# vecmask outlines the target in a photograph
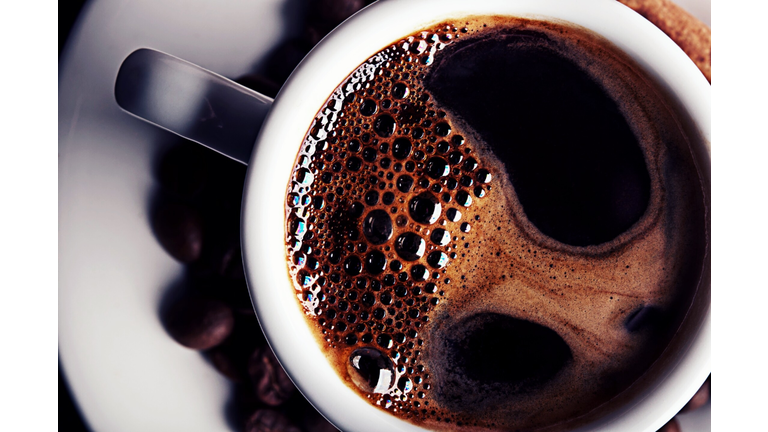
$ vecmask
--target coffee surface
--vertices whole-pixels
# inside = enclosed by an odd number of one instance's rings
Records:
[[[527,218],[544,234],[564,243],[579,246],[598,244],[611,240],[631,227],[645,213],[650,193],[650,181],[641,148],[618,106],[591,76],[581,71],[578,64],[562,56],[547,34],[528,31],[498,34],[458,44],[443,55],[429,73],[425,82],[427,90],[447,109],[474,129],[506,168]]]
[[[406,37],[369,58],[341,84],[318,113],[301,147],[287,192],[286,229],[288,268],[300,303],[325,352],[341,378],[373,404],[411,422],[440,430],[532,430],[545,427],[572,428],[580,417],[622,392],[659,356],[678,327],[697,288],[707,245],[705,189],[690,150],[700,138],[686,135],[664,95],[632,61],[606,41],[580,28],[508,17],[476,17],[441,24]]]

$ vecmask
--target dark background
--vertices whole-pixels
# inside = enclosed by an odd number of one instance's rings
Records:
[[[58,390],[58,422],[59,430],[64,430],[74,432],[85,432],[89,430],[86,426],[73,399],[66,383],[66,382],[60,362],[59,365]]]
[[[58,422],[59,430],[64,430],[74,432],[84,432],[88,431],[69,390],[60,362],[58,364]],[[59,4],[58,29],[58,51],[60,56],[72,29],[83,7],[85,0],[70,0]]]
[[[58,40],[59,54],[61,54],[62,49],[64,46],[75,22],[86,0],[70,0],[59,5],[58,28]]]

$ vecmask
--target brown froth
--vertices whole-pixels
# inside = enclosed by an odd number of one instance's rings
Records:
[[[705,248],[704,189],[690,154],[700,138],[684,134],[666,97],[637,65],[610,43],[585,30],[564,25],[505,17],[475,17],[458,22],[443,23],[408,37],[372,56],[342,83],[319,112],[302,146],[287,193],[286,232],[288,267],[300,303],[321,344],[342,379],[371,403],[412,422],[438,430],[559,430],[577,425],[579,418],[622,392],[656,359],[680,323],[697,288]],[[633,207],[612,232],[586,224],[586,234],[570,244],[557,237],[561,231],[531,218],[538,201],[520,197],[526,190],[510,142],[527,139],[523,128],[500,140],[498,131],[484,126],[468,113],[438,85],[455,86],[442,71],[466,68],[460,78],[473,74],[471,63],[451,64],[466,47],[492,48],[531,53],[536,62],[566,65],[608,113],[622,120],[614,135],[628,138],[627,150],[615,157],[639,174],[608,191]],[[501,106],[510,101],[487,100],[486,106]],[[541,206],[549,206],[552,200],[542,197]],[[581,211],[565,206],[562,212]]]

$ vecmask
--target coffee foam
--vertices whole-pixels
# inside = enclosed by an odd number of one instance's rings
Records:
[[[372,403],[414,423],[442,430],[474,430],[571,426],[567,421],[590,411],[623,390],[655,359],[677,326],[693,294],[700,269],[699,239],[704,225],[700,184],[690,183],[698,176],[690,159],[688,137],[682,134],[664,99],[634,63],[607,42],[583,30],[557,24],[502,17],[478,17],[458,24],[444,23],[407,38],[373,56],[333,93],[308,133],[287,193],[287,248],[290,274],[301,304],[326,353],[342,379]],[[586,246],[569,246],[544,235],[527,219],[505,167],[477,131],[431,97],[423,85],[430,68],[455,42],[529,30],[548,35],[552,48],[587,72],[617,104],[640,144],[651,181],[650,198],[645,212],[632,227],[609,242]],[[545,382],[514,386],[483,385],[456,370],[445,343],[463,320],[491,312],[542,326],[555,332],[571,350],[565,366]],[[376,392],[362,391],[348,374],[349,356],[362,347],[372,347],[389,357],[395,372],[390,383]],[[640,326],[654,311],[675,312],[666,329],[653,332]],[[374,236],[364,222],[374,210],[389,216],[391,237],[384,220]],[[640,322],[635,332],[627,331],[628,322]],[[380,257],[386,258],[386,270],[378,268]]]

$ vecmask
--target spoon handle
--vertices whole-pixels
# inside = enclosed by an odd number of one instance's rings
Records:
[[[152,49],[142,48],[133,52],[123,61],[117,76],[115,86],[115,99],[122,109],[135,116],[187,139],[198,143],[244,164],[248,164],[255,141],[261,126],[272,104],[272,99],[198,66],[167,54]]]

